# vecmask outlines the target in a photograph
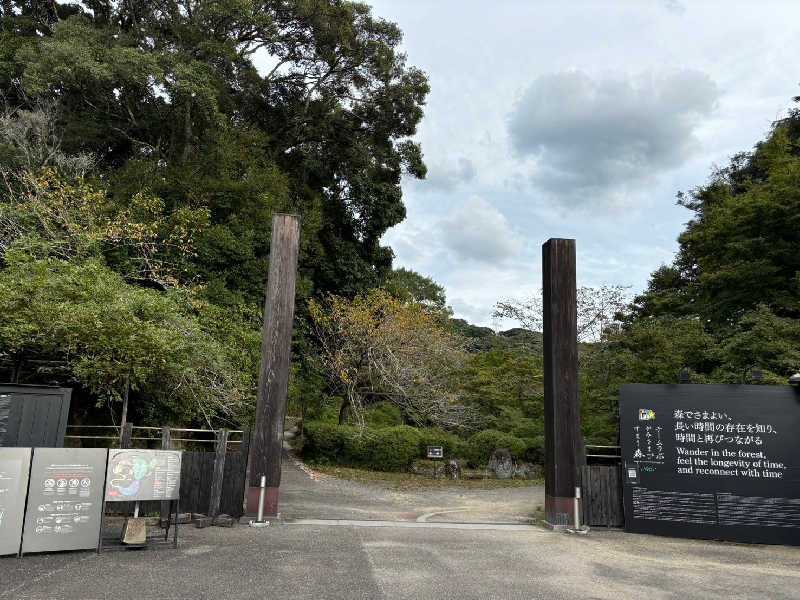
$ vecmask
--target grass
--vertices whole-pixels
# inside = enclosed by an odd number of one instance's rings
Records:
[[[401,472],[383,472],[339,466],[317,465],[310,465],[313,470],[328,475],[347,480],[365,483],[376,483],[387,484],[397,489],[437,489],[444,488],[489,489],[540,486],[544,484],[544,480],[499,479],[492,477],[483,477],[483,471],[472,471],[466,470],[466,477],[456,480],[445,479],[440,475],[440,479],[435,479],[430,475]]]

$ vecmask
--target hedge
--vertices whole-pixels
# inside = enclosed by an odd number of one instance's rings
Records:
[[[305,425],[304,434],[303,456],[313,462],[366,468],[378,471],[402,471],[408,469],[414,460],[425,458],[427,446],[443,446],[445,459],[454,458],[464,459],[473,468],[485,467],[493,451],[499,448],[507,448],[515,459],[542,465],[544,454],[544,438],[540,435],[522,438],[496,430],[487,430],[480,432],[465,440],[439,429],[419,429],[408,426],[380,427],[367,428],[363,433],[356,427],[342,426],[327,422],[312,421]],[[531,430],[523,433],[536,433]]]
[[[478,468],[486,466],[492,453],[497,449],[502,448],[507,448],[515,460],[524,460],[527,446],[525,441],[514,436],[497,430],[483,430],[468,439],[468,450],[467,459],[468,463],[471,467]]]
[[[302,453],[304,457],[319,463],[355,466],[384,471],[399,471],[407,469],[415,459],[421,458],[420,451],[422,436],[418,430],[409,426],[400,426],[368,429],[361,434],[357,428],[326,423],[310,422],[304,428],[305,439]]]

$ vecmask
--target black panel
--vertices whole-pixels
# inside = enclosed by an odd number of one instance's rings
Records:
[[[63,447],[71,395],[71,389],[45,386],[23,385],[2,385],[0,389],[0,446],[43,447]]]
[[[623,478],[626,529],[633,532],[750,542],[800,545],[800,409],[800,392],[788,386],[622,385],[620,399],[620,433],[624,469]]]

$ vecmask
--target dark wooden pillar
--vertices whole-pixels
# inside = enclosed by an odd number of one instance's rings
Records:
[[[293,326],[296,276],[299,247],[300,221],[299,216],[279,214],[273,216],[267,295],[264,310],[264,320],[255,424],[250,445],[250,466],[247,511],[248,515],[255,515],[257,510],[261,476],[266,476],[266,488],[264,508],[264,516],[276,516],[278,511],[278,493],[281,477],[281,459],[289,377],[291,335]]]
[[[573,525],[573,508],[575,487],[579,484],[579,469],[585,462],[585,453],[581,437],[578,374],[576,260],[575,239],[550,239],[542,247],[545,410],[545,503],[546,523],[553,525]]]

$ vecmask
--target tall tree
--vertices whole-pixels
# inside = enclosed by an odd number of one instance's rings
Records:
[[[401,173],[425,176],[420,147],[412,141],[429,86],[423,73],[407,64],[398,47],[403,36],[396,25],[373,16],[368,5],[338,0],[204,0],[41,2],[6,0],[0,4],[0,82],[10,104],[30,109],[36,102],[55,102],[63,131],[62,146],[66,154],[95,153],[116,197],[122,201],[145,189],[163,199],[166,213],[181,207],[208,207],[212,222],[197,241],[201,251],[186,278],[203,277],[218,300],[257,299],[264,290],[270,212],[289,209],[305,216],[300,293],[315,289],[350,294],[377,284],[391,267],[392,251],[379,245],[382,234],[405,217],[400,188]]]

